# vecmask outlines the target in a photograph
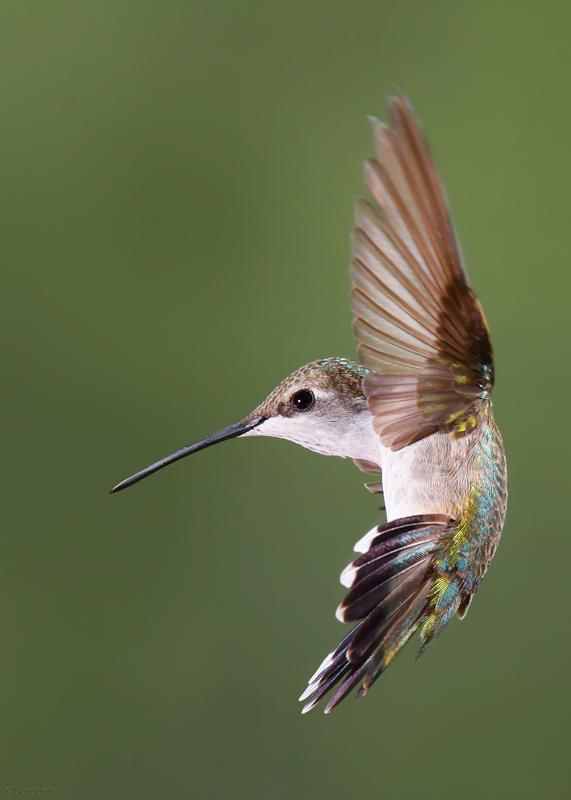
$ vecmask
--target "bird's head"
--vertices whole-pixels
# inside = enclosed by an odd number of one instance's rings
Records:
[[[270,436],[289,440],[321,454],[377,461],[376,439],[372,426],[372,421],[362,389],[362,380],[370,371],[355,362],[335,357],[313,361],[290,374],[249,414],[241,420],[154,463],[118,484],[112,491],[120,491],[173,462],[207,447],[232,438],[251,436]]]

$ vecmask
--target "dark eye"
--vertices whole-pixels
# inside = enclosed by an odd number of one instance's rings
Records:
[[[315,396],[313,392],[307,389],[303,389],[296,392],[291,398],[291,405],[298,411],[308,411],[315,405]]]

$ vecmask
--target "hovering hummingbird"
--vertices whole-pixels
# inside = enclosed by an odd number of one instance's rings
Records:
[[[387,521],[368,532],[354,547],[359,556],[341,573],[341,583],[350,590],[337,611],[338,620],[357,623],[319,666],[301,697],[306,713],[333,689],[324,710],[328,713],[359,684],[358,697],[365,694],[415,632],[419,634],[422,651],[456,614],[463,619],[500,541],[507,503],[507,471],[501,436],[493,415],[491,392],[494,381],[492,350],[484,312],[471,287],[450,216],[444,190],[413,111],[405,97],[398,96],[389,101],[391,127],[374,122],[376,154],[365,162],[364,178],[371,200],[358,199],[353,239],[352,306],[360,363],[337,357],[318,359],[296,370],[244,419],[156,462],[116,485],[113,493],[123,489],[175,461],[221,441],[245,436],[270,436],[288,439],[319,453],[353,459],[362,471],[380,474],[376,483],[366,484],[371,491],[383,492]]]

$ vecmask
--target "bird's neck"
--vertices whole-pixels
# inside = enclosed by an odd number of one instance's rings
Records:
[[[373,428],[371,415],[368,409],[363,409],[346,420],[340,420],[335,424],[321,428],[313,435],[308,435],[299,439],[298,443],[305,447],[321,454],[367,461],[377,464],[379,463],[379,443],[378,436]]]

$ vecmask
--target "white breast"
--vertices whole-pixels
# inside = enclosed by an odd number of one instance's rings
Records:
[[[414,444],[394,452],[380,445],[380,463],[382,471],[382,482],[388,521],[405,516],[428,513],[446,513],[454,516],[464,504],[469,490],[471,475],[470,461],[471,444],[469,435],[460,441],[447,433],[436,433]]]

